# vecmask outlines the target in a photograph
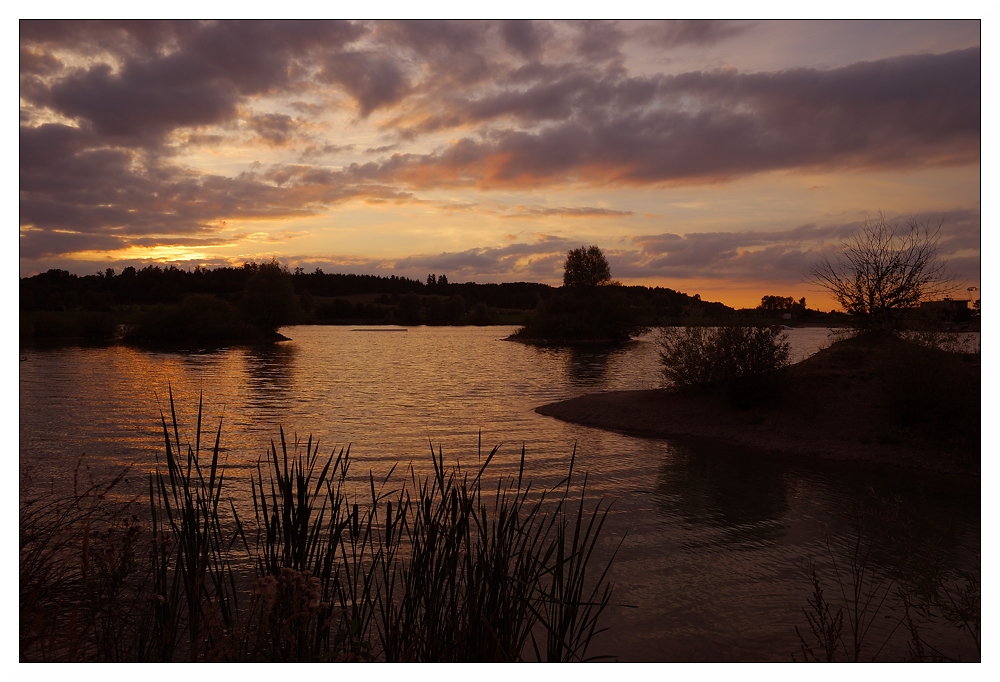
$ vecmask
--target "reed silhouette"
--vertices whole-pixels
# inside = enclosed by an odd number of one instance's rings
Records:
[[[113,506],[108,497],[118,481],[60,500],[21,495],[21,600],[20,657],[22,661],[456,661],[583,661],[612,595],[607,573],[617,549],[603,566],[593,559],[610,505],[587,503],[586,482],[573,475],[574,454],[563,482],[537,491],[524,476],[525,449],[516,476],[487,477],[498,448],[491,450],[477,468],[446,467],[441,450],[431,452],[433,474],[420,477],[412,467],[401,487],[393,488],[394,469],[378,481],[369,473],[367,501],[349,498],[351,459],[349,447],[322,457],[317,443],[287,443],[283,430],[251,477],[254,518],[241,518],[225,492],[232,484],[223,459],[221,422],[210,442],[203,442],[201,404],[192,445],[182,442],[171,395],[169,420],[161,418],[165,455],[149,478],[147,518],[140,522],[134,498]],[[101,572],[94,571],[92,537],[103,537]],[[117,518],[126,511],[134,514],[124,527]]]

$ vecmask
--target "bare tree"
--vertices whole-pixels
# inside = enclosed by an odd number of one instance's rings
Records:
[[[831,293],[844,310],[853,316],[856,326],[863,329],[891,329],[899,325],[899,312],[905,309],[917,307],[921,301],[946,294],[956,287],[956,280],[939,256],[941,221],[935,227],[927,223],[921,225],[913,215],[901,226],[887,222],[880,210],[877,216],[865,219],[858,230],[844,243],[833,257],[825,256],[807,271],[807,280],[822,287]]]

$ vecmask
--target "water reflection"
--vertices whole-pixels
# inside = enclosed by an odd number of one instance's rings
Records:
[[[621,348],[603,348],[571,347],[566,351],[566,371],[567,377],[574,385],[586,387],[594,387],[603,385],[606,381],[610,362],[614,356],[621,355],[625,350]]]
[[[810,586],[805,568],[814,560],[830,575],[827,536],[841,563],[853,528],[852,508],[871,494],[906,503],[896,516],[879,511],[870,522],[894,537],[875,558],[880,566],[891,566],[901,556],[924,553],[945,567],[979,566],[979,494],[977,485],[946,485],[942,478],[892,470],[883,474],[857,464],[823,468],[794,461],[758,458],[732,448],[650,441],[565,423],[534,413],[538,405],[594,391],[640,389],[658,385],[660,367],[655,344],[648,337],[624,349],[544,349],[500,340],[515,329],[426,327],[399,334],[362,334],[338,327],[301,327],[284,331],[293,341],[269,348],[178,354],[119,347],[100,349],[21,350],[19,407],[20,465],[34,464],[40,480],[59,479],[71,485],[74,464],[82,452],[101,458],[110,474],[129,462],[137,467],[135,494],[143,494],[147,472],[163,448],[159,419],[170,386],[176,402],[182,441],[193,433],[199,396],[204,396],[206,428],[213,432],[223,418],[222,442],[232,474],[234,503],[241,514],[253,515],[246,477],[282,425],[287,437],[314,435],[325,454],[338,444],[352,443],[359,480],[411,461],[421,474],[429,473],[428,442],[443,446],[445,457],[475,463],[479,430],[485,448],[504,441],[495,469],[517,472],[521,442],[527,449],[526,473],[539,484],[553,485],[564,476],[573,444],[577,443],[577,472],[590,472],[590,491],[615,502],[605,528],[610,540],[625,539],[611,572],[617,584],[614,601],[638,606],[609,612],[598,651],[630,660],[788,660],[800,649],[793,625],[801,624]],[[825,330],[793,330],[792,339],[803,356],[825,343]],[[886,658],[900,660],[906,656],[905,638]],[[97,475],[101,461],[88,459]]]
[[[249,347],[243,350],[242,356],[252,392],[263,391],[267,393],[284,392],[290,393],[294,388],[295,368],[295,361],[299,350],[295,345],[281,343],[270,346]]]
[[[865,471],[865,475],[839,479],[840,495],[851,503],[833,506],[825,517],[826,533],[842,554],[849,553],[851,540],[861,534],[864,538],[878,539],[873,545],[872,561],[883,568],[909,571],[911,581],[925,581],[943,566],[954,566],[967,564],[979,547],[979,532],[980,497],[977,490],[964,480],[918,473],[905,476],[877,470]]]
[[[775,543],[785,531],[782,519],[788,508],[785,476],[780,465],[766,458],[748,456],[746,452],[731,446],[707,443],[678,445],[661,466],[655,493],[660,507],[668,518],[679,518],[691,526],[720,530],[722,535],[712,534],[710,541],[736,545],[766,545]],[[701,546],[706,541],[704,537],[689,542],[690,546]]]

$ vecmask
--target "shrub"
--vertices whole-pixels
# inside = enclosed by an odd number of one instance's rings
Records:
[[[756,400],[773,398],[777,387],[775,381],[778,371],[788,365],[790,348],[786,335],[768,328],[744,326],[733,324],[720,327],[706,327],[662,328],[658,341],[664,376],[671,385],[682,387],[716,385],[724,387],[730,398],[744,408]]]

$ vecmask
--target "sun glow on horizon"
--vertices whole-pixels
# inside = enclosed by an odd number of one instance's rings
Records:
[[[290,263],[349,263],[353,270],[418,277],[445,269],[471,281],[559,281],[558,256],[581,244],[596,244],[609,253],[617,279],[686,291],[721,292],[718,301],[799,290],[804,264],[878,209],[895,218],[945,219],[945,255],[959,265],[962,278],[978,284],[980,244],[980,22],[882,22],[875,42],[869,22],[521,22],[517,41],[504,25],[492,22],[319,22],[165,23],[146,27],[99,22],[20,23],[20,274],[25,277],[56,266],[83,274],[99,262],[115,268],[137,262],[226,264],[268,256]],[[224,58],[203,46],[228,44],[241,58]]]

